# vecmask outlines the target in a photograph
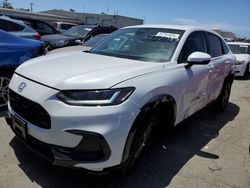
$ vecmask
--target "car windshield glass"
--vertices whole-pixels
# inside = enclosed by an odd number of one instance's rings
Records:
[[[83,37],[89,33],[94,27],[95,26],[75,26],[63,32],[62,34],[67,36],[78,37]]]
[[[247,45],[243,45],[229,44],[229,46],[231,50],[234,54],[246,54],[247,52],[248,45],[247,47]]]
[[[170,61],[179,42],[184,32],[183,30],[168,29],[152,28],[124,28],[126,29],[121,29],[113,33],[98,44],[89,52],[91,53],[117,57],[131,59],[142,61],[161,62],[165,62]]]
[[[104,34],[101,34],[99,35],[98,35],[90,39],[84,43],[83,42],[83,46],[93,47],[94,46],[108,35]]]

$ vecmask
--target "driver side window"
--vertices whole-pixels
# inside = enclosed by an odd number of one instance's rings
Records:
[[[202,52],[207,53],[206,37],[204,32],[197,31],[190,34],[186,40],[184,45],[181,51],[178,59],[178,63],[183,63],[187,61],[188,56],[194,52]]]

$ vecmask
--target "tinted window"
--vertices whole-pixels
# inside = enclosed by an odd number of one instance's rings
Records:
[[[61,24],[61,29],[67,30],[76,25],[66,24]]]
[[[40,22],[37,22],[36,24],[36,28],[34,28],[42,31],[43,31],[47,33],[51,33],[51,34],[55,33],[53,29],[48,25],[44,23]]]
[[[92,31],[94,27],[97,27],[95,26],[90,26],[78,25],[80,26],[75,26],[63,32],[62,34],[67,36],[78,37],[83,37],[87,35],[88,33]]]
[[[207,34],[208,38],[209,48],[209,53],[213,59],[213,57],[217,57],[223,55],[222,47],[221,42],[219,37],[213,34],[209,33]]]
[[[11,32],[16,31],[23,31],[24,29],[24,27],[15,23],[4,20],[0,20],[0,29],[4,30],[5,31]]]
[[[222,40],[221,41],[223,49],[223,54],[228,54],[229,53],[229,49],[225,42]]]
[[[51,23],[51,26],[55,28],[56,30],[57,28],[57,23]]]
[[[181,51],[178,62],[181,63],[186,62],[189,55],[193,53],[194,52],[202,52],[207,53],[206,40],[205,33],[203,32],[194,32],[190,34],[185,42],[185,43]]]

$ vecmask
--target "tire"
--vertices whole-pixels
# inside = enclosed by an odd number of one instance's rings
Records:
[[[0,111],[2,111],[7,110],[7,106],[8,94],[8,86],[10,81],[11,75],[12,74],[6,73],[1,73],[0,76]]]
[[[123,165],[121,171],[122,175],[127,175],[135,166],[137,162],[140,157],[144,147],[147,143],[149,138],[150,138],[153,128],[156,126],[157,122],[157,116],[154,114],[144,114],[142,119],[140,120],[136,123],[138,128],[135,133],[131,146],[129,153],[128,159],[126,161]]]
[[[231,82],[226,80],[224,84],[223,85],[221,92],[215,103],[216,110],[219,111],[224,111],[226,108],[228,104],[229,99],[231,91],[231,87],[232,83]]]
[[[247,64],[243,77],[245,80],[247,78],[249,70],[249,64]]]

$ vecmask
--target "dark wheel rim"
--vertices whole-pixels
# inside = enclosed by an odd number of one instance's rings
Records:
[[[222,97],[222,104],[223,108],[226,106],[229,100],[230,95],[231,85],[229,84],[228,83],[225,87],[224,91],[224,95]]]
[[[4,107],[7,106],[8,96],[8,87],[10,80],[9,78],[4,77],[0,77],[0,107]]]

